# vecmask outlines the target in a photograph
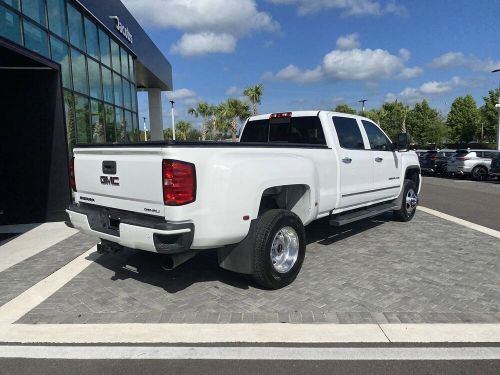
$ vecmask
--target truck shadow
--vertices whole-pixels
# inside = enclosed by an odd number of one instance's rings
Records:
[[[171,271],[166,271],[161,268],[163,257],[158,254],[130,249],[125,249],[119,253],[111,255],[107,254],[101,256],[94,262],[114,273],[110,280],[124,280],[131,279],[164,289],[166,292],[174,294],[184,290],[198,283],[216,282],[215,288],[219,287],[218,283],[243,290],[253,288],[262,289],[247,275],[242,275],[219,268],[216,249],[203,251],[190,260]],[[393,219],[391,214],[369,219],[338,228],[329,225],[328,219],[317,220],[306,228],[307,244],[315,243],[326,246],[332,245],[336,242],[359,234]]]

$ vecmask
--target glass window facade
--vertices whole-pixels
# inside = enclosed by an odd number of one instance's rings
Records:
[[[0,36],[19,44],[60,64],[64,91],[64,102],[66,118],[68,143],[71,150],[76,143],[127,142],[138,140],[137,96],[135,81],[135,58],[113,35],[92,21],[92,17],[71,0],[0,0]]]
[[[9,10],[5,7],[0,4],[0,36],[1,36],[14,42],[20,44],[22,43],[21,35],[20,22],[20,17],[15,13]]]
[[[106,65],[106,66],[111,67],[111,60],[110,43],[110,39],[108,35],[103,31],[99,29],[99,40],[100,48],[101,62]]]
[[[30,22],[25,19],[23,23],[24,35],[24,42],[26,47],[31,50],[44,56],[49,57],[48,42],[47,37],[47,33],[37,26]]]
[[[22,0],[22,9],[24,14],[42,26],[46,26],[46,17],[45,4],[45,0]]]
[[[68,45],[60,40],[56,36],[51,36],[50,39],[52,59],[61,65],[62,75],[63,87],[71,89],[72,87],[70,62],[69,49]]]
[[[19,4],[20,4],[20,0],[4,0],[4,4],[5,3],[16,9],[20,9]]]
[[[99,55],[98,34],[96,25],[87,18],[85,18],[84,22],[85,28],[85,32],[87,52],[89,55],[98,60],[99,60]]]
[[[92,59],[88,59],[89,86],[90,92],[90,96],[94,98],[102,99],[101,80],[100,67],[98,63]]]
[[[65,0],[47,0],[47,6],[49,10],[48,14],[49,28],[52,32],[61,37],[67,40],[67,32],[68,32],[66,15],[65,6]]]
[[[120,56],[120,49],[118,45],[115,41],[111,40],[111,48],[112,60],[112,64],[113,70],[119,73],[120,73],[121,69]]]
[[[67,8],[69,25],[69,29],[70,41],[72,45],[82,50],[85,50],[84,42],[83,21],[82,14],[75,8],[68,3]]]

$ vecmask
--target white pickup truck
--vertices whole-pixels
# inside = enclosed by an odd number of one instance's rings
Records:
[[[408,136],[402,133],[394,144],[375,123],[364,117],[326,111],[300,111],[260,115],[249,118],[245,124],[238,143],[216,142],[150,142],[137,144],[101,145],[82,145],[75,148],[71,168],[71,185],[75,193],[75,202],[67,209],[73,227],[101,238],[100,251],[109,252],[126,247],[165,254],[162,268],[171,269],[191,258],[200,250],[217,248],[220,267],[253,276],[256,282],[265,288],[278,289],[291,283],[300,271],[305,255],[306,242],[304,226],[319,218],[329,218],[332,225],[337,226],[390,211],[400,220],[409,221],[414,216],[421,182],[418,158],[414,152],[408,151]]]

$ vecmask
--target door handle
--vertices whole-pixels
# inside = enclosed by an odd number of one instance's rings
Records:
[[[382,162],[383,160],[383,158],[381,157],[376,157],[375,160],[377,162]]]
[[[342,162],[347,163],[347,164],[352,162],[352,159],[349,157],[344,157],[342,160]]]

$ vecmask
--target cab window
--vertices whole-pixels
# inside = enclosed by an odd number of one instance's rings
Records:
[[[392,143],[382,131],[378,126],[371,122],[364,120],[362,120],[363,125],[367,134],[368,139],[370,144],[370,148],[373,150],[384,151],[392,151]]]
[[[334,125],[338,138],[341,147],[345,149],[364,150],[365,148],[363,138],[356,119],[347,117],[333,116],[333,121]]]

